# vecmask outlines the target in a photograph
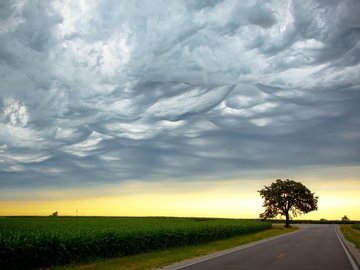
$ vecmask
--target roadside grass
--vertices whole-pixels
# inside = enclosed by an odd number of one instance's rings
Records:
[[[205,244],[201,244],[177,248],[172,248],[164,250],[150,252],[136,255],[110,259],[104,259],[85,264],[77,264],[69,266],[56,267],[52,269],[60,270],[81,269],[97,270],[99,269],[112,270],[130,270],[153,269],[161,267],[187,259],[190,259],[195,257],[207,255],[211,253],[231,248],[267,238],[287,233],[292,232],[298,229],[297,227],[285,228],[282,226],[273,226],[272,228],[264,231],[230,238]]]
[[[357,249],[360,251],[360,224],[348,225],[341,225],[341,227],[340,228],[346,239],[354,243]]]

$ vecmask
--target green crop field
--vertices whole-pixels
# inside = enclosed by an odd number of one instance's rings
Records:
[[[360,230],[360,223],[359,223],[352,225],[352,228],[358,230]]]
[[[15,269],[45,267],[103,258],[131,255],[149,251],[209,242],[239,235],[265,230],[271,227],[271,223],[255,221],[230,219],[175,218],[148,217],[146,218],[124,217],[119,218],[113,217],[24,217],[20,218],[0,218],[0,269]]]

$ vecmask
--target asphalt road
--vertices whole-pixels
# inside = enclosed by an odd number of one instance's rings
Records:
[[[302,270],[313,269],[320,270],[324,269],[329,270],[354,270],[336,234],[336,225],[303,225],[299,231],[270,241],[212,259],[186,266],[177,268],[183,270],[232,270],[236,269],[265,270],[290,270]]]

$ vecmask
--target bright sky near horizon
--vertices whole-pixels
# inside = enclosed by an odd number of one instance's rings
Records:
[[[262,210],[262,202],[257,190],[279,178],[301,181],[319,197],[319,211],[300,217],[338,219],[344,215],[360,220],[360,19],[360,2],[356,0],[332,1],[325,0],[213,1],[155,1],[65,0],[43,1],[7,0],[0,2],[0,215],[47,215],[54,211],[67,215],[135,215],[204,216],[256,218]]]

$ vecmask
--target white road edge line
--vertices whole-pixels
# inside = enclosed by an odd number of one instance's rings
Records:
[[[338,239],[346,254],[354,270],[359,270],[357,266],[349,252],[345,246],[337,231],[337,228],[335,228],[335,232]]]

